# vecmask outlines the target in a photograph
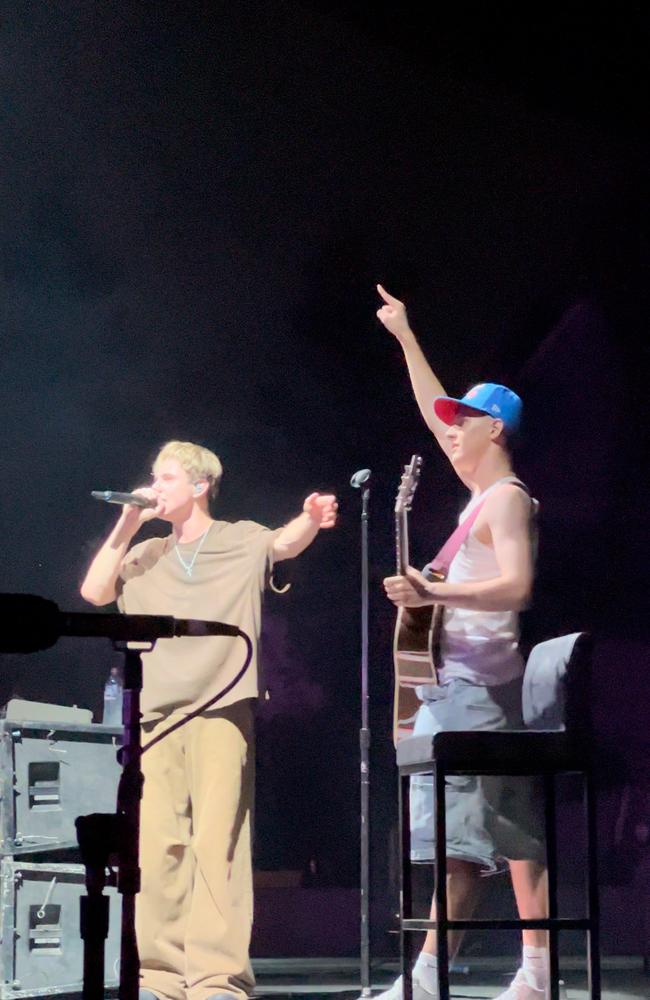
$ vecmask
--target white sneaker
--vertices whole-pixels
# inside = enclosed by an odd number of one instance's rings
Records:
[[[402,976],[399,976],[389,989],[373,997],[372,1000],[403,1000],[404,993]],[[413,978],[413,1000],[437,1000],[438,996],[437,988],[434,992],[429,991],[414,973]]]
[[[548,994],[547,989],[539,989],[534,986],[524,969],[520,968],[517,972],[512,982],[509,987],[495,998],[495,1000],[547,1000]]]

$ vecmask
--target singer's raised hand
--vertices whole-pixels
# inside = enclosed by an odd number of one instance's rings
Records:
[[[384,303],[377,311],[377,317],[386,328],[401,342],[412,333],[411,332],[404,303],[387,292],[381,284],[377,284],[377,290]]]
[[[337,518],[338,504],[335,496],[331,494],[321,494],[314,492],[304,500],[302,513],[286,524],[277,534],[273,548],[274,557],[276,561],[294,558],[306,549],[312,542],[320,530],[334,527]]]
[[[316,522],[321,530],[333,527],[335,525],[338,511],[338,503],[335,496],[331,494],[320,494],[316,492],[309,495],[305,500],[303,506],[303,511],[308,514],[311,519]]]

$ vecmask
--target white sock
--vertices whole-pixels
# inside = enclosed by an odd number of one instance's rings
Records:
[[[421,952],[414,966],[414,972],[425,989],[429,992],[437,995],[438,983],[437,972],[438,974],[438,967],[437,956],[427,952]]]
[[[525,945],[523,947],[523,955],[522,966],[535,989],[544,990],[548,984],[549,980],[549,953],[547,947],[540,947]]]

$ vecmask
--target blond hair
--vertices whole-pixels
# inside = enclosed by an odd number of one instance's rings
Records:
[[[222,464],[216,454],[204,447],[190,442],[172,440],[162,446],[153,464],[154,473],[160,462],[170,459],[176,460],[187,473],[191,482],[207,481],[209,485],[209,495],[212,499],[217,496],[219,487],[223,472]]]

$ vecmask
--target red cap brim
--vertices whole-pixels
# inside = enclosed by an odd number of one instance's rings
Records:
[[[461,404],[459,400],[454,399],[450,397],[437,397],[434,401],[433,406],[435,414],[442,422],[448,425],[453,424]]]

